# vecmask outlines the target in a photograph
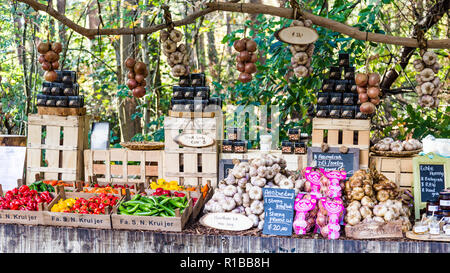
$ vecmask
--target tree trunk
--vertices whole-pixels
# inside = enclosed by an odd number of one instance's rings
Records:
[[[198,59],[198,66],[201,72],[205,72],[206,62],[205,46],[204,41],[204,33],[200,33],[198,36],[198,40],[196,44],[197,55]],[[201,27],[200,25],[198,31],[200,31],[200,27]]]
[[[69,45],[66,45],[66,26],[60,22],[58,20],[58,27],[59,41],[63,44],[63,48],[64,47]],[[60,14],[64,15],[65,13],[66,4],[66,0],[57,0],[57,10]]]
[[[126,142],[131,140],[135,135],[142,132],[141,120],[137,115],[133,121],[132,115],[136,113],[136,108],[138,103],[135,97],[130,98],[118,99],[119,107],[118,106],[119,117],[119,121],[121,136],[121,140]],[[133,47],[132,45],[133,39],[132,35],[122,35],[120,38],[120,61],[122,65],[125,62],[126,58],[133,56]],[[129,27],[128,20],[124,17],[134,16],[134,14],[130,14],[123,10],[121,21],[121,27]],[[126,82],[126,77],[127,73],[123,70],[124,66],[121,66],[122,71],[121,73],[122,79],[122,83]],[[134,1],[130,0],[124,0],[132,4],[134,4]]]
[[[218,78],[220,73],[219,67],[217,67],[218,61],[218,54],[215,45],[215,39],[214,32],[215,28],[212,27],[208,33],[207,31],[208,57],[208,65],[211,77],[213,78],[213,80]]]

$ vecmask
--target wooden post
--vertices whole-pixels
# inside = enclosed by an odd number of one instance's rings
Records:
[[[35,181],[37,181],[41,180],[40,175],[38,172],[36,175],[35,173]]]
[[[66,199],[64,187],[63,185],[58,185],[55,190],[58,195],[60,195],[63,200]]]
[[[45,210],[44,203],[39,203],[38,206],[38,211],[44,211]]]
[[[126,192],[125,196],[126,195],[125,199],[126,201],[130,200],[130,196],[131,196],[129,188],[127,188],[125,192]]]
[[[111,211],[110,208],[110,206],[106,206],[108,207],[105,207],[105,215],[109,215]]]
[[[0,196],[3,196],[3,191],[1,183],[0,186]]]
[[[144,183],[140,182],[141,183],[137,183],[136,187],[137,193],[140,193],[145,192],[145,187]]]
[[[176,217],[180,217],[181,216],[180,211],[180,209],[178,208],[176,209],[175,210],[175,215]]]
[[[93,176],[88,176],[88,180],[89,186],[93,185]]]
[[[81,192],[83,192],[83,183],[82,181],[78,181],[75,183],[75,187],[76,191]]]

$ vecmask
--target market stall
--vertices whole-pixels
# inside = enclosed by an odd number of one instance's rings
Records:
[[[45,72],[43,85],[36,97],[37,113],[28,115],[25,151],[23,135],[19,141],[7,141],[9,136],[3,136],[0,158],[5,164],[2,170],[15,169],[18,173],[0,182],[0,222],[0,252],[297,252],[450,252],[450,139],[430,137],[420,139],[377,138],[371,123],[383,98],[382,76],[370,70],[370,63],[376,56],[368,57],[360,71],[355,71],[354,60],[357,54],[337,53],[320,87],[310,91],[318,98],[309,111],[311,129],[308,135],[306,126],[290,128],[283,140],[275,130],[275,114],[271,113],[271,129],[252,126],[253,119],[237,118],[243,123],[227,126],[226,106],[220,97],[213,93],[204,73],[195,73],[190,69],[189,54],[183,41],[183,33],[175,26],[167,7],[163,7],[165,27],[160,30],[159,39],[162,49],[161,61],[166,61],[178,83],[172,88],[169,111],[163,116],[164,142],[136,141],[122,142],[119,148],[109,146],[110,132],[93,134],[95,120],[90,116],[79,88],[77,71],[58,70],[62,44],[48,40],[37,45],[38,60]],[[287,14],[277,14],[294,20],[276,32],[276,38],[288,48],[291,55],[288,69],[296,79],[314,77],[312,63],[318,34],[314,25],[328,25],[306,13],[301,14],[297,5]],[[436,54],[422,45],[420,39],[417,43],[422,55],[414,63],[418,84],[416,89],[421,107],[437,108],[443,84],[437,73],[442,67]],[[237,81],[248,84],[258,72],[256,64],[260,54],[257,41],[247,36],[245,29],[242,38],[235,39],[232,44],[236,59]],[[127,70],[126,92],[139,100],[146,95],[148,65],[133,53],[122,64]],[[247,127],[258,132],[257,145],[248,150]],[[366,32],[366,40],[380,40]],[[219,4],[212,3],[208,6],[220,10]],[[232,11],[235,3],[224,3]],[[42,9],[39,3],[32,3],[36,9]],[[13,154],[18,160],[7,162]],[[241,6],[241,12],[252,6]],[[99,28],[95,35],[103,35]]]

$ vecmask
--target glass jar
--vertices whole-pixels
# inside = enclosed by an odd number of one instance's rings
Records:
[[[433,201],[429,200],[428,202],[427,200],[426,208],[427,216],[431,216],[433,213],[433,212],[435,213],[439,211],[439,202],[437,201]]]
[[[355,78],[355,67],[345,67],[344,70],[344,79],[349,80],[354,80]]]
[[[67,107],[68,105],[68,100],[66,96],[58,96],[57,98],[56,96],[56,101],[55,106],[58,107]]]
[[[340,80],[342,75],[342,68],[340,67],[330,67],[330,73],[329,78],[332,79],[336,80]]]
[[[178,99],[176,100],[183,99],[184,99],[184,88],[180,86],[173,86],[173,99]]]
[[[341,66],[345,67],[349,66],[350,61],[349,58],[349,54],[347,53],[339,53],[339,66]]]
[[[300,140],[301,131],[300,128],[292,128],[288,130],[288,136],[290,141],[294,141],[295,142]]]
[[[323,81],[322,90],[325,92],[334,92],[335,84],[335,80],[331,79],[326,79]]]
[[[233,151],[233,141],[229,140],[223,140],[222,143],[222,152],[225,153],[232,153]]]
[[[450,210],[442,210],[441,212],[442,214],[443,222],[447,224],[450,224]]]
[[[240,128],[231,128],[227,130],[227,139],[230,140],[234,141],[239,140],[241,136],[241,132]]]
[[[441,210],[450,210],[450,191],[449,191],[443,190],[445,191],[441,191],[439,195],[439,206]]]
[[[342,111],[341,105],[330,105],[329,116],[331,118],[340,118],[341,116],[341,109]]]
[[[233,151],[236,153],[246,153],[247,151],[247,142],[245,141],[235,141],[233,144]]]
[[[338,92],[345,92],[347,87],[347,81],[345,80],[338,80],[337,82],[336,80],[335,91]]]
[[[183,90],[183,96],[185,99],[192,100],[194,99],[194,93],[195,89],[192,87],[184,87]]]
[[[204,86],[199,87],[195,87],[194,97],[196,98],[207,99],[209,98],[210,88],[206,86]]]
[[[324,106],[320,105],[322,106],[317,106],[316,118],[317,117],[325,118],[329,116],[329,107],[328,105]]]
[[[37,94],[37,103],[36,101],[37,106],[46,106],[47,96],[48,95],[42,94]]]
[[[342,108],[341,114],[341,118],[351,119],[354,118],[354,107],[352,106],[344,106],[346,105],[340,107]]]
[[[356,94],[350,93],[345,93],[344,92],[342,101],[343,105],[354,105],[356,101]]]
[[[292,154],[294,151],[294,143],[289,141],[283,141],[282,144],[282,153],[287,154]]]
[[[303,142],[296,142],[294,146],[294,153],[297,154],[306,154],[306,144]]]
[[[317,104],[320,105],[328,105],[329,103],[329,93],[322,92],[317,94]]]

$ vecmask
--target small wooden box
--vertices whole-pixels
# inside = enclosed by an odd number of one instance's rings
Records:
[[[85,181],[88,181],[88,177],[92,176],[96,176],[99,184],[112,183],[145,183],[145,187],[148,187],[147,181],[163,177],[163,163],[164,151],[160,150],[148,150],[144,151],[115,148],[114,149],[104,150],[84,150]]]
[[[164,231],[181,232],[188,221],[193,209],[192,204],[192,199],[190,199],[188,206],[179,217],[170,217],[148,216],[144,216],[122,215],[117,214],[118,208],[120,204],[113,209],[113,214],[111,215],[112,229],[137,230],[147,230]],[[125,201],[126,199],[121,200]]]
[[[412,161],[413,157],[392,157],[374,156],[370,156],[371,165],[373,164],[378,171],[392,181],[402,188],[412,190],[413,182],[413,165]]]
[[[37,173],[46,180],[56,180],[73,181],[83,179],[83,150],[88,147],[89,117],[85,115],[79,116],[70,116],[38,115],[28,115],[27,163],[27,184],[31,184]]]
[[[360,169],[367,169],[369,165],[370,130],[370,120],[356,119],[340,119],[318,118],[313,118],[312,143],[312,147],[321,147],[322,143],[326,143],[331,147],[338,147],[345,146],[348,148],[356,148],[360,149]]]
[[[48,210],[43,212],[44,218],[44,224],[52,226],[62,226],[75,227],[86,228],[107,229],[111,229],[111,214],[96,215],[98,214],[83,214],[73,213],[55,212],[51,212],[51,208],[63,197],[59,194],[48,206]],[[67,192],[65,194],[66,199],[69,198],[74,198],[81,197],[87,199],[93,196],[96,196],[96,194],[87,193]]]

